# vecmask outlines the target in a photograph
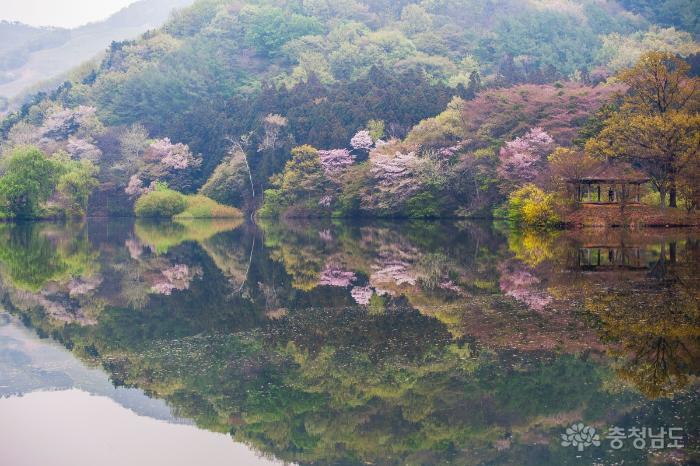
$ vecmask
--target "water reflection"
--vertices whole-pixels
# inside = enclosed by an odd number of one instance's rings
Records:
[[[700,348],[700,233],[691,230],[623,231],[571,231],[548,235],[530,232],[515,233],[478,223],[398,222],[346,223],[287,222],[255,226],[233,222],[142,223],[91,221],[84,225],[31,224],[2,226],[0,233],[0,272],[5,306],[41,335],[50,335],[86,364],[102,367],[116,386],[137,387],[168,403],[178,416],[192,419],[202,429],[227,433],[268,456],[304,464],[575,464],[577,455],[600,462],[691,464],[698,460],[700,405],[697,396]],[[560,432],[578,420],[597,427],[682,427],[686,436],[684,449],[651,451],[628,448],[616,452],[605,445],[580,453],[559,445]]]

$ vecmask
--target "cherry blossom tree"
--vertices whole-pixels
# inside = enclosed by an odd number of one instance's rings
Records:
[[[546,161],[546,157],[554,148],[554,141],[541,127],[535,127],[523,136],[506,143],[501,149],[499,155],[500,164],[497,171],[499,176],[506,180],[519,184],[530,182],[534,181],[538,176]]]
[[[180,143],[173,144],[168,137],[154,141],[150,146],[146,155],[147,160],[160,164],[166,171],[179,170],[183,170],[189,168],[196,168],[200,166],[202,161],[200,157],[195,157],[192,153],[187,145]]]
[[[360,150],[367,151],[371,150],[374,145],[373,138],[368,130],[361,130],[354,135],[351,140],[351,147],[356,150]]]
[[[353,164],[354,160],[354,156],[346,149],[334,149],[330,150],[319,150],[318,153],[326,176],[330,178],[335,177],[342,173],[344,169]]]
[[[77,132],[80,127],[92,127],[100,125],[96,118],[96,108],[89,106],[80,106],[73,109],[57,109],[46,116],[41,131],[43,137],[55,140],[64,140]]]
[[[264,132],[261,142],[258,146],[258,151],[261,152],[267,150],[273,150],[277,148],[280,140],[280,136],[283,128],[287,126],[288,122],[288,119],[278,114],[268,114],[262,121]]]
[[[96,162],[102,157],[102,151],[88,140],[70,136],[68,139],[68,143],[66,146],[66,150],[72,158],[82,160],[88,160],[92,162]]]
[[[135,163],[139,161],[148,146],[148,131],[141,124],[135,124],[123,131],[119,137],[120,147],[120,151],[125,163]]]
[[[147,187],[137,173],[131,176],[127,185],[125,188],[125,193],[132,197],[137,197],[148,192],[152,191],[154,187],[153,183]]]
[[[415,152],[404,153],[400,151],[392,153],[374,151],[370,157],[370,171],[375,181],[375,189],[362,198],[363,203],[368,209],[391,210],[400,205],[421,188],[420,174],[421,170],[421,161]]]

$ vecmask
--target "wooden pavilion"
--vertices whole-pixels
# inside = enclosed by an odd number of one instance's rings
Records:
[[[625,163],[612,164],[608,163],[595,170],[591,174],[577,178],[566,180],[573,188],[575,199],[580,204],[597,204],[601,205],[614,204],[632,204],[640,202],[641,192],[641,187],[651,180],[644,174]]]

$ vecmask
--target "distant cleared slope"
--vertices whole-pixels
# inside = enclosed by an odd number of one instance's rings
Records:
[[[40,82],[64,73],[101,52],[112,42],[136,37],[141,33],[159,26],[165,22],[172,10],[189,5],[194,0],[140,0],[116,13],[104,21],[88,24],[72,30],[56,28],[38,28],[16,23],[0,22],[0,97],[13,98],[23,90]]]

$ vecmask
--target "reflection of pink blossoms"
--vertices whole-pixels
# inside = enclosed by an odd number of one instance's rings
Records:
[[[501,267],[500,288],[503,293],[525,304],[531,309],[537,311],[543,311],[554,299],[538,287],[541,281],[535,276],[527,270],[515,268],[506,264]]]
[[[409,272],[409,264],[403,261],[397,260],[384,260],[378,265],[373,265],[372,267],[374,271],[371,276],[370,282],[374,284],[387,283],[393,283],[400,286],[404,284],[415,285],[417,281],[417,278]]]
[[[358,305],[368,305],[374,293],[371,287],[353,287],[351,291],[351,295]]]
[[[196,277],[201,277],[203,273],[200,267],[194,267],[190,268],[184,264],[178,264],[162,271],[161,273],[164,280],[160,280],[151,286],[152,291],[158,293],[158,294],[169,295],[175,290],[183,291],[188,289],[192,280]]]
[[[348,287],[352,282],[356,280],[356,275],[352,272],[345,271],[333,265],[328,264],[321,273],[318,284],[321,286]]]
[[[68,284],[69,295],[72,297],[79,295],[84,295],[96,289],[102,282],[102,278],[98,276],[87,278],[75,278],[71,280]]]
[[[360,150],[368,151],[374,146],[374,142],[368,130],[362,130],[355,134],[351,140],[351,145],[353,149]]]
[[[143,250],[143,246],[138,240],[132,239],[128,239],[124,242],[126,247],[129,252],[131,258],[135,260],[140,258],[142,254]]]
[[[319,237],[322,241],[327,242],[331,242],[333,241],[333,237],[332,233],[329,229],[326,229],[319,231]]]

